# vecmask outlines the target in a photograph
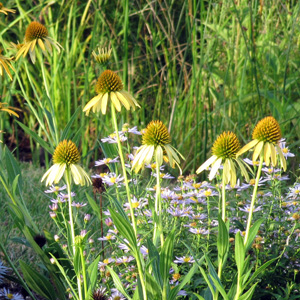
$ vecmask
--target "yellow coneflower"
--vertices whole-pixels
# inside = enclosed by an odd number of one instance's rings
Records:
[[[276,150],[279,155],[281,167],[286,171],[286,161],[282,151],[279,145],[279,142],[281,138],[281,131],[278,123],[274,117],[270,116],[259,121],[254,130],[252,136],[253,140],[243,147],[237,154],[238,156],[249,150],[254,147],[253,158],[252,156],[253,163],[262,154],[266,166],[269,166],[271,160],[273,168],[277,165],[277,157]]]
[[[13,9],[9,9],[5,7],[4,6],[0,1],[0,13],[4,13],[4,14],[8,15],[7,12],[11,13],[15,13],[17,11]]]
[[[98,53],[97,54],[94,50],[92,53],[93,56],[97,63],[98,62],[100,64],[104,64],[108,62],[111,56],[112,49],[110,48],[100,48],[99,46],[98,51]]]
[[[212,150],[212,156],[197,169],[196,173],[198,174],[212,165],[212,167],[209,176],[209,180],[211,180],[215,177],[217,172],[223,162],[223,171],[224,183],[227,184],[230,182],[233,188],[236,184],[236,162],[240,169],[243,176],[249,181],[249,176],[246,169],[243,161],[236,156],[240,148],[240,144],[238,139],[233,132],[223,132],[217,139],[213,145]]]
[[[10,61],[14,58],[8,58],[2,55],[2,49],[0,49],[0,74],[3,78],[4,74],[4,70],[10,78],[12,81],[12,75],[9,69],[10,67],[14,72],[15,70]]]
[[[1,103],[0,101],[0,111],[8,112],[11,115],[15,115],[13,116],[19,117],[19,115],[14,111],[12,110],[22,111],[21,109],[10,106],[7,106],[7,103]]]
[[[134,111],[136,107],[140,107],[136,100],[127,91],[123,90],[123,84],[119,76],[114,72],[110,70],[105,70],[99,77],[96,84],[95,90],[98,95],[91,99],[85,106],[83,110],[87,116],[92,108],[94,114],[97,110],[97,112],[102,111],[102,114],[106,114],[108,102],[111,101],[117,111],[121,111],[122,104],[127,110],[130,110],[130,106]]]
[[[45,55],[48,51],[51,56],[52,54],[52,45],[56,48],[59,53],[60,51],[61,45],[48,36],[48,31],[45,26],[39,23],[40,22],[32,21],[28,26],[26,30],[25,35],[24,43],[16,55],[16,60],[18,60],[21,56],[25,57],[29,51],[30,58],[33,64],[34,64],[36,60],[36,56],[35,51],[37,43]]]
[[[58,183],[68,168],[70,170],[71,176],[76,184],[85,185],[91,184],[91,180],[87,173],[83,169],[83,168],[77,164],[80,160],[80,155],[78,149],[74,143],[70,140],[65,140],[60,142],[56,148],[53,155],[53,160],[54,164],[44,175],[41,180],[42,181],[46,180],[46,186]]]
[[[154,157],[157,165],[161,166],[164,160],[170,163],[171,167],[174,168],[176,163],[180,170],[181,170],[179,166],[180,160],[179,155],[183,160],[184,158],[171,144],[171,138],[169,133],[166,127],[162,122],[157,120],[158,121],[151,121],[143,132],[142,135],[142,146],[137,149],[134,160],[133,159],[132,169],[134,169],[136,173],[146,164],[150,164]]]

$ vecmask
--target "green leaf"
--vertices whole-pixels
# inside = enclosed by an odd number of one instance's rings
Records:
[[[239,295],[239,300],[251,300],[255,289],[257,284],[258,284],[258,282],[254,284],[247,292],[240,296]]]
[[[33,131],[23,124],[16,120],[16,121],[21,128],[28,134],[38,143],[49,153],[52,155],[54,151],[53,147],[51,146],[40,137]]]
[[[145,274],[146,280],[146,285],[145,283],[147,294],[148,295],[153,299],[162,299],[162,291],[160,285],[151,274],[150,274],[147,270]]]
[[[243,242],[243,240],[240,234],[240,232],[237,232],[235,236],[235,260],[237,265],[238,273],[241,275],[242,270],[244,265],[245,255],[245,248]]]
[[[213,277],[211,277],[212,281],[214,282],[215,286],[220,293],[223,297],[224,300],[229,300],[229,299],[224,288],[220,282],[220,281],[216,279]]]
[[[147,243],[149,259],[151,263],[152,271],[152,273],[156,280],[159,284],[162,290],[163,285],[163,281],[161,275],[159,261],[160,263],[160,257],[158,252],[152,241],[148,238],[147,239]]]
[[[206,299],[201,296],[195,293],[192,294],[195,296],[200,300],[204,300]]]
[[[118,291],[119,290],[126,298],[127,296],[128,300],[132,300],[132,299],[127,293],[124,288],[122,283],[119,277],[113,269],[108,266],[106,266],[106,267],[110,273],[113,279],[115,285]]]
[[[247,286],[262,272],[271,264],[278,259],[278,257],[273,259],[272,259],[264,264],[255,271],[249,280],[245,285],[245,287]]]
[[[245,249],[246,253],[248,251],[252,244],[254,239],[255,239],[256,236],[260,226],[262,224],[263,220],[262,218],[260,219],[258,219],[253,225],[250,229],[247,243]]]
[[[5,158],[7,170],[7,175],[10,183],[12,184],[17,177],[18,179],[17,178],[18,187],[18,191],[21,196],[22,192],[23,182],[20,168],[14,157],[11,153],[8,148],[5,148]]]
[[[200,271],[203,277],[207,284],[210,291],[213,296],[215,292],[215,288],[211,283],[206,273],[203,268],[199,266]],[[205,298],[206,300],[206,297]]]
[[[98,269],[98,264],[100,259],[100,255],[98,255],[98,257],[94,259],[94,260],[89,266],[87,270],[88,278],[87,277],[88,283],[87,281],[88,289],[88,294],[90,294],[94,289],[97,281]]]
[[[228,252],[229,246],[229,236],[228,231],[226,225],[222,219],[220,214],[218,217],[218,236],[217,240],[218,256],[219,261],[223,261],[226,256]]]
[[[168,285],[169,279],[169,271],[171,266],[172,258],[173,260],[174,240],[175,230],[173,229],[166,239],[161,250],[160,256],[159,267],[160,268],[161,276],[163,284],[163,288],[164,288]]]
[[[38,272],[31,268],[31,267],[21,260],[20,261],[20,266],[25,280],[29,287],[41,296],[46,298],[47,299],[56,300],[56,294],[54,289],[50,282],[49,278],[47,278]]]
[[[137,243],[133,229],[129,220],[124,218],[121,214],[116,212],[115,210],[110,208],[109,210],[114,224],[122,236],[128,240],[129,244],[128,243],[129,248],[133,251],[133,254],[138,255],[138,250]]]

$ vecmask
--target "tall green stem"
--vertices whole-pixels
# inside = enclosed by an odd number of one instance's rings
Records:
[[[68,198],[69,216],[69,220],[71,232],[71,240],[72,248],[73,258],[74,260],[76,250],[75,245],[75,234],[73,218],[72,211],[72,205],[71,186],[71,176],[69,167],[67,167],[66,170],[66,179]],[[78,289],[79,299],[82,300],[81,282],[80,273],[76,275],[77,279],[77,283]]]
[[[124,178],[125,188],[126,186],[127,199],[129,203],[130,207],[130,213],[134,231],[135,235],[137,235],[137,233],[135,217],[131,200],[130,191],[130,187],[129,189],[127,174],[124,159],[121,143],[119,133],[116,117],[115,108],[112,102],[111,103],[111,107],[113,123],[115,129],[118,147],[118,152],[119,152],[122,169]]]
[[[156,191],[155,211],[155,212],[158,217],[158,224],[155,223],[154,233],[153,235],[153,239],[154,245],[156,241],[157,229],[158,228],[160,232],[161,245],[162,247],[164,243],[164,239],[162,225],[162,207],[161,194],[160,175],[160,167],[158,163],[157,151],[156,154],[156,174],[157,178]]]
[[[135,235],[137,239],[137,235],[136,222],[132,204],[130,195],[130,191],[128,183],[127,173],[126,171],[123,153],[120,138],[117,124],[115,108],[112,102],[111,103],[111,107],[113,124],[115,129],[118,147],[118,150],[120,158],[123,173],[125,185],[126,189],[127,197],[129,203],[131,218]],[[144,300],[147,300],[147,296],[144,278],[143,275],[142,266],[139,253],[137,253],[136,256],[137,265],[141,284],[143,292],[143,296]]]
[[[247,226],[244,241],[244,245],[246,245],[248,241],[252,218],[254,207],[255,201],[257,194],[258,185],[261,174],[262,167],[263,163],[263,155],[261,152],[260,156],[260,160],[259,165],[257,172],[254,189],[251,202],[248,219],[247,224]]]
[[[226,201],[225,184],[225,176],[223,171],[222,178],[222,219],[225,223],[226,215]]]

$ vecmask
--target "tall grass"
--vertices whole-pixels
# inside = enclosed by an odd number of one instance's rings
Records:
[[[41,57],[34,66],[25,58],[15,63],[16,72],[12,84],[6,79],[1,81],[1,101],[23,109],[21,122],[35,132],[53,148],[58,142],[64,129],[74,113],[76,114],[69,136],[81,141],[82,152],[88,163],[99,156],[97,138],[105,136],[111,131],[110,121],[104,116],[84,118],[81,109],[77,110],[95,95],[94,85],[100,72],[92,58],[91,52],[98,46],[103,47],[110,45],[113,51],[113,61],[110,68],[120,74],[127,89],[136,96],[142,107],[139,111],[129,115],[123,110],[123,120],[129,116],[131,125],[145,126],[151,119],[160,119],[168,125],[174,144],[186,157],[185,170],[193,171],[207,156],[212,143],[222,130],[238,130],[239,139],[246,141],[255,123],[264,116],[272,114],[279,121],[285,137],[293,144],[299,143],[299,46],[299,21],[300,3],[296,1],[267,0],[263,1],[198,1],[194,0],[176,1],[57,1],[47,2],[41,0],[33,6],[31,1],[16,1],[17,15],[0,16],[0,41],[7,55],[15,55],[8,42],[22,42],[26,28],[31,20],[37,20],[45,24],[51,37],[59,42],[64,48],[61,54],[54,53],[52,57]],[[11,141],[18,144],[23,135],[21,127],[7,117],[1,120],[1,126],[12,137]],[[40,162],[39,145],[31,138],[30,144],[35,164]],[[48,165],[48,155],[41,158]],[[47,85],[47,90],[41,83],[41,77]]]

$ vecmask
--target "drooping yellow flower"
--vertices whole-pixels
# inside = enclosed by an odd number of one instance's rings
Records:
[[[130,106],[134,111],[136,107],[140,107],[136,100],[127,91],[123,90],[123,84],[119,76],[114,72],[110,70],[105,70],[99,77],[96,84],[95,90],[98,95],[91,99],[85,106],[83,110],[88,115],[91,109],[95,112],[99,112],[101,110],[102,114],[106,114],[108,102],[112,101],[113,104],[117,111],[121,111],[122,104],[127,110],[130,110]]]
[[[253,157],[252,158],[253,162],[257,160],[257,158],[263,153],[263,158],[266,166],[269,166],[271,160],[273,168],[277,165],[277,157],[276,150],[279,155],[281,167],[286,171],[286,161],[282,151],[279,145],[279,142],[281,138],[281,131],[278,123],[274,117],[270,116],[259,121],[254,130],[252,136],[253,140],[243,147],[237,154],[239,156],[254,147]]]
[[[28,26],[26,30],[25,35],[24,43],[16,55],[16,60],[18,60],[21,56],[25,57],[29,53],[32,63],[34,64],[36,60],[36,55],[35,51],[37,43],[45,55],[48,51],[51,56],[52,54],[52,45],[56,48],[59,53],[60,51],[61,45],[48,36],[48,31],[45,26],[39,23],[40,22],[32,21]]]
[[[109,60],[111,56],[112,49],[110,48],[100,48],[99,46],[98,51],[98,53],[97,54],[94,50],[92,53],[93,56],[97,63],[102,64],[100,65],[107,63]]]
[[[232,187],[236,186],[236,181],[237,177],[236,172],[236,164],[247,181],[249,181],[249,176],[243,161],[236,156],[240,148],[240,144],[238,139],[233,132],[224,132],[220,135],[219,135],[212,148],[212,156],[197,169],[196,173],[198,174],[212,165],[211,170],[209,174],[209,180],[211,180],[216,176],[217,172],[223,162],[223,175],[225,184],[228,184],[230,182]]]
[[[10,106],[7,106],[7,103],[1,103],[0,101],[0,111],[8,112],[11,115],[15,115],[13,116],[19,117],[19,115],[13,110],[21,111],[21,109]]]
[[[13,13],[17,12],[13,9],[11,9],[4,7],[4,6],[0,1],[0,13],[5,13],[3,14],[8,15],[7,12]]]
[[[164,160],[170,163],[171,167],[174,168],[176,163],[180,170],[181,170],[179,165],[180,161],[179,157],[184,158],[171,144],[171,138],[169,133],[166,127],[162,122],[157,120],[158,121],[151,121],[148,125],[146,129],[142,133],[142,146],[137,149],[132,165],[132,169],[134,169],[136,173],[146,164],[150,164],[153,158],[155,159],[157,164],[161,166]]]
[[[44,175],[41,180],[42,181],[46,180],[46,186],[58,183],[68,168],[70,170],[71,176],[76,184],[85,185],[91,185],[91,180],[87,173],[83,169],[83,168],[77,164],[80,160],[80,155],[78,149],[74,143],[70,140],[65,140],[60,142],[56,148],[53,155],[53,160],[54,164]]]
[[[13,59],[12,58],[8,58],[2,55],[2,49],[0,49],[0,74],[3,78],[4,74],[4,70],[11,80],[13,79],[12,75],[9,69],[10,67],[14,72],[15,70],[11,63],[9,62]]]

